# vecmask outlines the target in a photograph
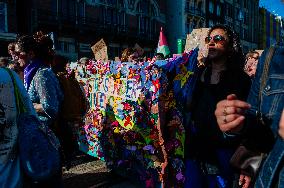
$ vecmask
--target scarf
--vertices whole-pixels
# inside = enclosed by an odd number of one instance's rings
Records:
[[[24,83],[25,87],[27,90],[28,91],[32,80],[37,71],[42,63],[40,60],[33,60],[24,70]]]

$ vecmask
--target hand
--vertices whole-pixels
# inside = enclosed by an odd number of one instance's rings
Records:
[[[35,109],[37,113],[43,113],[44,111],[42,104],[37,103],[33,103],[34,109]]]
[[[230,94],[232,95],[228,95],[226,100],[223,100],[218,103],[215,111],[215,115],[217,119],[217,122],[221,131],[226,132],[228,131],[233,132],[239,132],[242,128],[245,117],[244,116],[244,112],[251,107],[250,104],[247,103],[243,101],[237,99],[237,96],[234,94]]]
[[[283,140],[284,138],[284,109],[282,112],[281,118],[279,124],[279,128],[278,132],[279,134],[282,138]]]
[[[251,177],[250,177],[246,175],[241,174],[239,180],[239,184],[241,187],[242,188],[249,188],[250,183],[251,181]]]
[[[208,54],[208,46],[206,45],[198,51],[198,58],[197,56],[198,63],[198,67],[202,67],[205,66],[205,62],[207,58]]]

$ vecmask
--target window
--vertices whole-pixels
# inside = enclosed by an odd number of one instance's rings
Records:
[[[85,16],[85,3],[83,2],[81,3],[79,3],[79,16],[84,18]]]
[[[75,40],[70,38],[60,38],[58,39],[58,43],[57,47],[59,51],[66,53],[75,53]]]
[[[118,3],[121,8],[125,8],[124,1],[125,0],[119,0]]]
[[[118,15],[118,24],[122,26],[123,26],[127,25],[125,23],[125,16],[126,16],[125,12],[119,12]]]
[[[142,33],[148,33],[150,30],[150,19],[149,17],[141,16],[139,19],[139,31]]]
[[[213,20],[209,20],[209,27],[212,27],[214,24]]]
[[[107,8],[109,9],[104,9],[103,12],[104,23],[111,24],[116,24],[114,25],[118,24],[119,20],[119,16],[117,10],[113,8]]]
[[[217,10],[216,8],[217,12],[217,16],[220,16],[221,14],[221,9],[220,5],[217,5]]]
[[[151,8],[150,3],[149,1],[140,1],[138,5],[138,10],[140,13],[144,13],[144,14],[148,15]]]
[[[246,0],[243,1],[244,5],[243,3],[244,8],[248,8],[248,1]]]
[[[107,2],[106,0],[107,4],[114,5],[115,7],[116,3],[116,0],[107,0]]]
[[[210,1],[209,4],[209,11],[210,13],[214,13],[214,5],[212,1]]]
[[[7,24],[7,8],[6,3],[0,2],[0,32],[6,32],[8,31]]]

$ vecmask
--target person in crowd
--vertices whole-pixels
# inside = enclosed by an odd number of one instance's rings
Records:
[[[53,58],[52,47],[52,40],[47,36],[40,33],[35,34],[37,35],[31,36],[26,35],[19,37],[17,41],[16,40],[15,50],[18,55],[18,60],[20,64],[24,70],[24,83],[32,102],[35,109],[39,118],[42,123],[49,127],[54,131],[56,129],[55,124],[63,98],[63,94],[60,87],[58,80],[53,72],[50,67],[50,64]],[[36,187],[60,187],[61,183],[61,174],[59,174],[52,178],[48,181],[42,182],[37,182]]]
[[[75,99],[79,100],[79,96],[76,94],[71,85],[77,85],[82,91],[82,95],[87,104],[87,99],[85,98],[84,89],[80,87],[79,83],[75,77],[75,73],[68,74],[66,67],[68,63],[68,59],[66,57],[59,55],[55,55],[53,62],[51,66],[53,71],[56,75],[59,81],[62,90],[64,95],[64,99],[61,107],[66,109],[61,109],[61,115],[58,119],[59,129],[57,134],[60,140],[63,152],[63,162],[68,170],[71,166],[71,161],[75,155],[78,151],[78,144],[77,133],[79,130],[79,125],[83,125],[83,115],[77,115],[79,116],[74,115],[74,110],[73,112],[69,109],[73,106],[79,108],[81,107],[77,104]],[[75,94],[74,98],[69,99],[71,94]],[[68,113],[68,118],[64,113]],[[64,90],[64,88],[67,89],[69,88],[69,90]],[[73,104],[70,103],[72,99]]]
[[[8,48],[8,53],[11,57],[12,61],[16,61],[18,57],[17,56],[15,52],[15,43],[9,43]]]
[[[256,51],[252,51],[248,52],[246,56],[246,60],[244,70],[252,79],[255,75],[256,69],[259,57],[259,53]]]
[[[124,62],[132,62],[138,59],[138,55],[139,56],[137,52],[132,48],[126,48],[122,53],[121,61]]]
[[[185,187],[190,188],[202,188],[206,187],[213,188],[222,187],[230,188],[237,183],[233,169],[229,166],[229,161],[237,146],[238,146],[239,140],[224,137],[222,133],[219,129],[217,123],[214,113],[217,102],[223,99],[224,97],[233,92],[238,94],[244,101],[247,97],[250,86],[250,78],[243,72],[244,58],[238,36],[230,27],[223,25],[215,25],[209,30],[208,35],[205,39],[206,46],[208,47],[208,56],[199,55],[198,60],[203,62],[204,66],[200,67],[200,73],[193,94],[192,99],[188,99],[186,106],[186,111],[189,111],[191,115],[190,122],[186,127],[186,142],[185,146],[186,164],[186,176]]]
[[[1,171],[0,180],[0,187],[7,188],[19,188],[23,186],[23,172],[20,166],[20,162],[19,155],[17,150],[18,146],[17,137],[18,139],[17,111],[15,98],[15,94],[12,79],[8,72],[4,68],[0,68],[0,82],[1,86],[0,91],[0,173]],[[22,82],[18,76],[14,71],[11,71],[17,85],[27,111],[27,113],[37,115],[33,107],[26,90]]]
[[[156,56],[156,60],[164,60],[165,59],[163,54],[161,53],[157,53]]]
[[[225,133],[233,135],[248,135],[246,131],[249,129],[257,131],[266,126],[253,126],[258,124],[258,119],[261,118],[267,126],[269,126],[274,134],[276,140],[272,148],[267,157],[263,162],[262,166],[259,171],[255,181],[250,177],[246,175],[240,175],[240,182],[243,188],[247,188],[255,182],[255,187],[260,188],[266,188],[283,187],[284,183],[284,150],[283,127],[283,119],[284,97],[283,87],[284,83],[283,75],[284,71],[283,60],[284,48],[282,43],[278,46],[276,46],[274,54],[269,64],[268,75],[267,80],[264,84],[264,90],[260,91],[261,79],[267,54],[269,50],[265,50],[260,58],[255,78],[253,81],[249,96],[246,103],[243,99],[240,99],[239,95],[233,92],[224,100],[220,101],[217,105],[215,113],[218,123],[220,129]],[[262,100],[259,100],[259,91],[262,95]],[[280,121],[281,113],[282,115],[282,120]],[[266,139],[265,134],[262,139]],[[250,132],[249,136],[254,132]],[[268,135],[270,133],[264,132]]]
[[[0,67],[8,67],[9,61],[8,59],[4,57],[0,57]]]

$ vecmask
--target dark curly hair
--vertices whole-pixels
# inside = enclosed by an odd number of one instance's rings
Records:
[[[208,31],[208,35],[210,35],[211,32],[216,29],[221,29],[225,31],[227,35],[229,40],[228,45],[229,50],[227,56],[228,58],[226,64],[228,70],[234,69],[233,70],[239,69],[243,69],[244,64],[245,60],[245,57],[243,53],[239,37],[237,33],[229,26],[228,25],[216,24]]]
[[[49,36],[40,31],[38,32],[36,32],[33,36],[27,35],[20,36],[16,41],[16,43],[20,51],[28,53],[28,52],[33,51],[35,55],[35,58],[38,58],[47,61],[51,61],[54,54],[53,47],[53,42]]]
[[[228,37],[228,44],[227,59],[225,64],[226,68],[222,73],[221,71],[220,80],[220,85],[222,85],[222,87],[228,89],[226,90],[231,92],[226,94],[234,93],[238,93],[240,92],[234,89],[239,88],[240,88],[239,83],[242,83],[244,86],[241,87],[247,87],[246,91],[249,91],[248,90],[250,86],[250,80],[243,70],[244,65],[245,61],[245,57],[243,53],[238,34],[230,27],[226,25],[221,25],[219,24],[214,26],[208,31],[208,35],[210,35],[213,30],[217,29],[221,29],[225,31]],[[244,93],[238,95],[244,99],[247,94],[247,93],[243,92]],[[209,59],[206,63],[210,66],[211,63]],[[211,74],[212,73],[207,73],[209,74],[204,74],[210,78]]]

